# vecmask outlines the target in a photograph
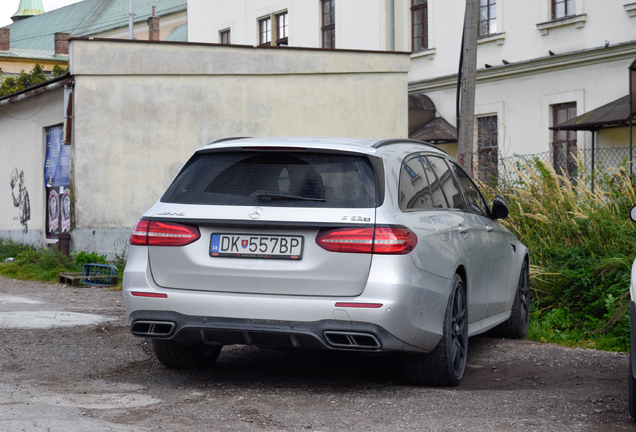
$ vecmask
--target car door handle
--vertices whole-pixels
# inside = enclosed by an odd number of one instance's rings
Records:
[[[459,226],[458,224],[458,230],[460,234],[464,236],[468,234],[469,229],[465,226],[460,224]]]

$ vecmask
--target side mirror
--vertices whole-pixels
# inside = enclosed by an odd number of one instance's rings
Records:
[[[636,222],[636,205],[632,207],[629,214],[630,218],[633,222]]]
[[[492,210],[491,214],[493,219],[503,219],[507,217],[509,213],[509,208],[507,203],[503,197],[499,195],[495,195],[495,197],[493,201]],[[636,216],[636,211],[632,210]]]

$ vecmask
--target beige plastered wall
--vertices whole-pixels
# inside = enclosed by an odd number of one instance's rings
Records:
[[[407,137],[407,74],[409,67],[409,55],[401,54],[305,49],[277,49],[170,43],[148,43],[99,40],[71,40],[71,74],[75,77],[73,150],[75,223],[74,247],[119,254],[125,249],[130,230],[142,214],[157,201],[170,182],[195,149],[217,139],[232,136],[348,136],[381,138]]]

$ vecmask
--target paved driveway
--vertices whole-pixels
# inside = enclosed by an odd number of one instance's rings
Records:
[[[262,350],[246,346],[225,347],[216,367],[208,371],[168,371],[155,360],[146,341],[129,335],[119,292],[104,288],[74,288],[0,278],[0,431],[8,431],[338,431],[635,431],[628,414],[626,399],[627,355],[575,349],[530,342],[479,338],[471,338],[467,372],[460,387],[450,389],[410,387],[403,384],[398,356],[368,357],[359,354]]]

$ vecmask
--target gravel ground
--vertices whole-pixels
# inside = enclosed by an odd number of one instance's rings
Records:
[[[467,372],[458,388],[425,388],[404,385],[399,356],[366,356],[348,353],[267,350],[242,346],[225,347],[214,369],[203,371],[178,371],[165,369],[155,360],[148,342],[129,335],[119,290],[89,287],[78,288],[0,278],[0,431],[224,431],[476,431],[619,431],[636,430],[627,410],[627,354],[565,348],[549,344],[477,337],[470,339]],[[63,327],[43,328],[17,328],[1,318],[18,315],[20,322],[48,314],[61,322],[72,313],[95,315],[105,320]]]

